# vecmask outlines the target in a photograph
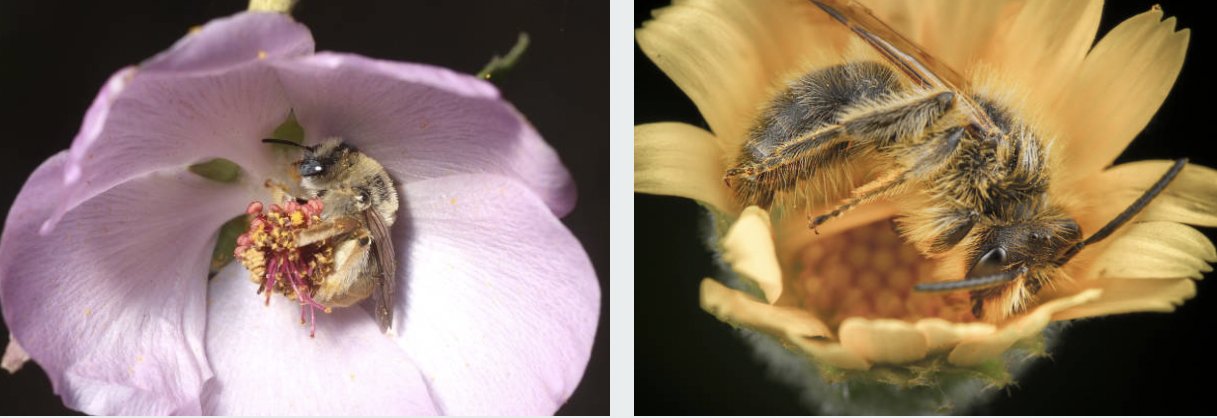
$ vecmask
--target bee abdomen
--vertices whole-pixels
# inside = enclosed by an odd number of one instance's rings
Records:
[[[850,107],[865,101],[876,100],[903,88],[897,75],[890,68],[875,62],[854,62],[831,67],[812,72],[795,80],[771,102],[749,134],[742,158],[758,161],[768,157],[775,149],[788,142],[822,127],[839,122],[841,115]]]

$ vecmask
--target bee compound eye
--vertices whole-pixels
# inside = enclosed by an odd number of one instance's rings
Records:
[[[304,177],[319,175],[325,170],[324,166],[318,160],[304,160],[299,163],[298,170],[300,175]]]
[[[990,250],[980,258],[967,274],[967,278],[973,278],[990,276],[1001,272],[1007,261],[1007,253],[1005,249],[1001,247],[997,247]]]
[[[991,250],[982,257],[978,264],[995,264],[1000,265],[1005,263],[1007,254],[1003,247],[998,247]]]

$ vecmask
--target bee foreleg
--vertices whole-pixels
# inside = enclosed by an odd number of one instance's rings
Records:
[[[268,178],[264,183],[264,187],[270,189],[272,196],[272,201],[279,202],[285,201],[290,199],[293,200],[298,199],[291,192],[291,190],[289,186],[281,182]]]

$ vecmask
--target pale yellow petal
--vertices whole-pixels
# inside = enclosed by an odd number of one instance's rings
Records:
[[[1137,223],[1125,226],[1122,232],[1111,238],[1112,242],[1102,249],[1093,262],[1080,277],[1101,279],[1110,278],[1163,278],[1188,277],[1199,279],[1203,277],[1203,273],[1213,271],[1209,263],[1217,261],[1217,250],[1204,234],[1191,227],[1173,222],[1158,221]]]
[[[834,367],[847,370],[868,370],[872,365],[871,363],[852,350],[844,347],[838,342],[822,340],[823,339],[809,339],[805,338],[793,341],[795,346],[810,354],[815,359],[824,364]]]
[[[839,51],[845,44],[846,32],[809,2],[798,0],[744,1],[732,0],[691,0],[677,2],[672,6],[654,11],[655,19],[644,23],[636,32],[636,39],[643,52],[685,92],[698,108],[716,137],[732,152],[739,148],[754,117],[782,78],[815,60],[831,55],[825,51]]]
[[[948,359],[950,363],[962,366],[973,366],[1000,356],[1018,341],[1038,335],[1048,324],[1055,313],[1095,300],[1103,293],[1098,289],[1089,289],[1075,295],[1046,302],[1024,315],[1001,325],[995,333],[965,337],[949,354]]]
[[[940,318],[926,318],[918,321],[914,326],[925,335],[931,353],[941,352],[953,348],[961,341],[966,338],[975,337],[992,334],[996,331],[996,327],[991,324],[978,322],[966,323],[951,322]]]
[[[985,50],[981,60],[1001,70],[1003,75],[1023,87],[1031,103],[1046,105],[1055,102],[1077,71],[1094,42],[1104,2],[1097,0],[1033,0],[1027,2],[1005,23],[1009,25]]]
[[[722,321],[737,326],[741,326],[765,333],[778,338],[785,343],[800,349],[820,362],[837,368],[853,370],[865,370],[870,368],[871,364],[854,352],[844,348],[840,344],[830,341],[832,334],[829,328],[819,319],[807,311],[802,309],[770,305],[757,300],[739,291],[729,288],[714,280],[708,278],[701,281],[701,308]]]
[[[729,263],[732,269],[743,277],[756,283],[763,293],[767,301],[772,304],[777,300],[783,290],[782,275],[775,251],[769,215],[765,210],[752,205],[744,210],[737,221],[730,228],[722,242],[724,260]]]
[[[743,326],[781,338],[787,341],[795,341],[807,338],[831,337],[831,331],[823,322],[808,311],[796,308],[774,306],[757,300],[752,297],[737,290],[729,288],[709,277],[701,282],[700,299],[702,309],[724,322],[739,326]]]
[[[1094,41],[1102,8],[1102,0],[977,1],[967,0],[932,0],[915,2],[896,0],[862,0],[875,15],[938,59],[966,77],[981,62],[993,68],[1000,68],[1006,84],[1013,82],[1022,87],[1034,103],[1045,105],[1053,102],[1072,78]]]
[[[1138,216],[1137,220],[1152,221],[1171,221],[1204,226],[1217,226],[1217,170],[1195,164],[1188,164],[1160,195]],[[1094,207],[1085,209],[1087,217],[1078,221],[1090,220],[1089,224],[1083,222],[1082,227],[1098,228],[1117,215],[1138,198],[1160,178],[1173,165],[1172,161],[1154,160],[1121,164],[1090,177],[1081,183],[1081,190],[1089,190],[1090,200],[1095,202]]]
[[[1102,296],[1090,302],[1057,312],[1053,316],[1053,320],[1058,320],[1136,312],[1170,312],[1187,300],[1195,296],[1196,286],[1193,280],[1185,278],[1173,279],[1099,279],[1086,281],[1087,286],[1102,290]]]
[[[634,184],[635,192],[685,197],[700,201],[723,213],[733,213],[735,207],[722,180],[725,170],[723,153],[709,132],[689,125],[678,123],[655,123],[635,126],[634,163]]]
[[[929,351],[929,343],[925,334],[906,321],[893,319],[876,319],[872,320],[853,316],[843,321],[838,330],[841,346],[858,354],[863,358],[875,363],[899,364],[911,362],[925,358]]]
[[[927,52],[961,74],[965,74],[974,60],[990,47],[996,36],[1008,30],[1021,6],[1021,2],[1001,0],[984,1],[962,0],[931,0],[914,2],[902,0],[862,0],[863,4],[872,10],[876,16],[907,38],[917,44]]]
[[[1175,31],[1175,18],[1162,20],[1163,12],[1157,8],[1125,20],[1104,37],[1087,56],[1065,94],[1064,100],[1054,113],[1058,119],[1055,125],[1066,133],[1063,144],[1066,149],[1064,162],[1071,175],[1082,176],[1098,171],[1112,162],[1147,124],[1165,99],[1181,69],[1189,40],[1189,30]]]

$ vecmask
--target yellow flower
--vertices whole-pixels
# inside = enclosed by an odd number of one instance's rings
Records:
[[[721,320],[776,337],[786,348],[808,355],[829,380],[863,376],[905,385],[933,384],[943,371],[973,371],[1000,384],[1007,380],[1002,358],[1012,347],[1040,351],[1034,344],[1052,321],[1142,311],[1168,312],[1195,294],[1195,283],[1217,258],[1212,242],[1190,225],[1217,226],[1217,170],[1189,164],[1160,197],[1112,237],[1087,248],[1065,268],[1070,278],[1040,292],[1026,312],[999,323],[982,323],[971,316],[966,294],[929,295],[909,292],[914,283],[932,280],[942,266],[924,257],[891,230],[894,204],[882,201],[862,207],[821,227],[819,236],[810,232],[803,216],[773,216],[757,207],[738,207],[722,176],[739,151],[752,123],[772,95],[792,77],[842,62],[855,37],[807,1],[689,0],[659,10],[635,34],[641,49],[693,100],[711,131],[679,123],[646,124],[635,127],[635,191],[685,197],[703,203],[720,222],[722,257],[743,280],[741,291],[708,278],[701,283],[701,307]],[[977,89],[1004,92],[1020,113],[1055,139],[1054,150],[1061,157],[1052,192],[1073,197],[1067,209],[1085,231],[1096,231],[1143,193],[1172,163],[1163,160],[1110,165],[1149,121],[1170,90],[1182,66],[1190,34],[1156,8],[1123,21],[1095,44],[1101,1],[947,1],[905,2],[862,1],[876,16],[973,81]]]

